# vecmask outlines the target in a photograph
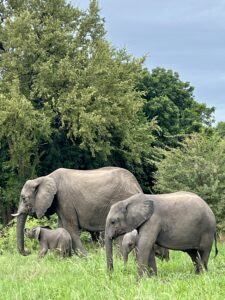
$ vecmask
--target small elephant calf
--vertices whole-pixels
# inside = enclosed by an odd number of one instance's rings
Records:
[[[134,231],[129,232],[124,235],[122,243],[122,248],[123,258],[125,265],[127,262],[129,253],[136,247],[138,238],[138,233],[136,229],[132,230]],[[169,259],[169,250],[165,248],[159,246],[155,244],[154,247],[154,251],[156,256],[162,260],[164,260],[164,258],[167,262]]]
[[[136,245],[138,237],[138,233],[136,229],[134,229],[134,230],[125,234],[122,241],[122,250],[123,258],[125,265],[127,262],[129,253],[136,247]]]
[[[58,249],[60,252],[62,257],[71,256],[72,252],[72,240],[70,235],[67,230],[63,229],[65,228],[50,229],[42,227],[36,227],[29,229],[25,228],[24,232],[27,237],[31,239],[35,239],[39,241],[40,247],[38,257],[41,258],[45,256],[49,248],[50,249]]]

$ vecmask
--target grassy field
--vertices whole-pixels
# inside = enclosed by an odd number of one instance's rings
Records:
[[[225,300],[225,244],[219,244],[219,255],[214,259],[214,248],[209,263],[209,272],[201,275],[195,275],[191,261],[186,254],[179,252],[171,252],[171,258],[169,262],[162,262],[157,259],[158,271],[158,276],[139,279],[136,272],[136,265],[132,256],[126,269],[124,269],[123,262],[117,257],[115,258],[114,271],[112,275],[107,274],[106,270],[105,253],[104,248],[97,248],[93,246],[89,246],[89,254],[88,258],[80,258],[76,256],[62,260],[56,253],[49,253],[44,259],[37,261],[37,251],[26,257],[21,256],[16,253],[4,252],[0,257],[0,300],[11,300],[36,300],[79,299],[83,300],[88,299],[104,300],[111,299],[147,300],[155,299],[166,300],[170,299],[211,300]]]

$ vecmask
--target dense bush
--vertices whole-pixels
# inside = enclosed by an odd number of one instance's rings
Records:
[[[225,230],[225,222],[224,218],[225,212],[225,140],[215,134],[194,134],[186,139],[180,147],[181,148],[173,149],[161,152],[165,158],[158,164],[158,170],[155,175],[156,184],[154,189],[158,192],[172,192],[180,190],[194,192],[201,196],[211,207],[216,215],[219,227],[221,230]]]

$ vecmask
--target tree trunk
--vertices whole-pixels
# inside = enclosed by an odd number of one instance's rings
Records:
[[[11,206],[7,206],[7,205],[0,202],[0,223],[5,226],[6,225],[12,220],[12,218],[11,214],[13,211],[13,207]],[[1,202],[1,198],[0,200]]]

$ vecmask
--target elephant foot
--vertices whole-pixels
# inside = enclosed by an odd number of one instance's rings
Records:
[[[195,270],[195,274],[198,275],[203,274],[205,271],[201,265],[197,265],[199,266],[196,266]]]
[[[24,256],[27,256],[31,254],[31,251],[26,249],[22,250],[19,250],[19,253]]]
[[[145,276],[145,275],[149,277],[156,276],[157,276],[157,270],[153,270],[153,268],[149,267],[146,267],[142,268],[138,268],[138,273],[139,277],[141,277]]]
[[[87,257],[87,253],[88,254],[86,250],[84,249],[80,250],[82,249],[75,249],[74,251],[76,255],[77,255],[82,258],[83,257]]]

